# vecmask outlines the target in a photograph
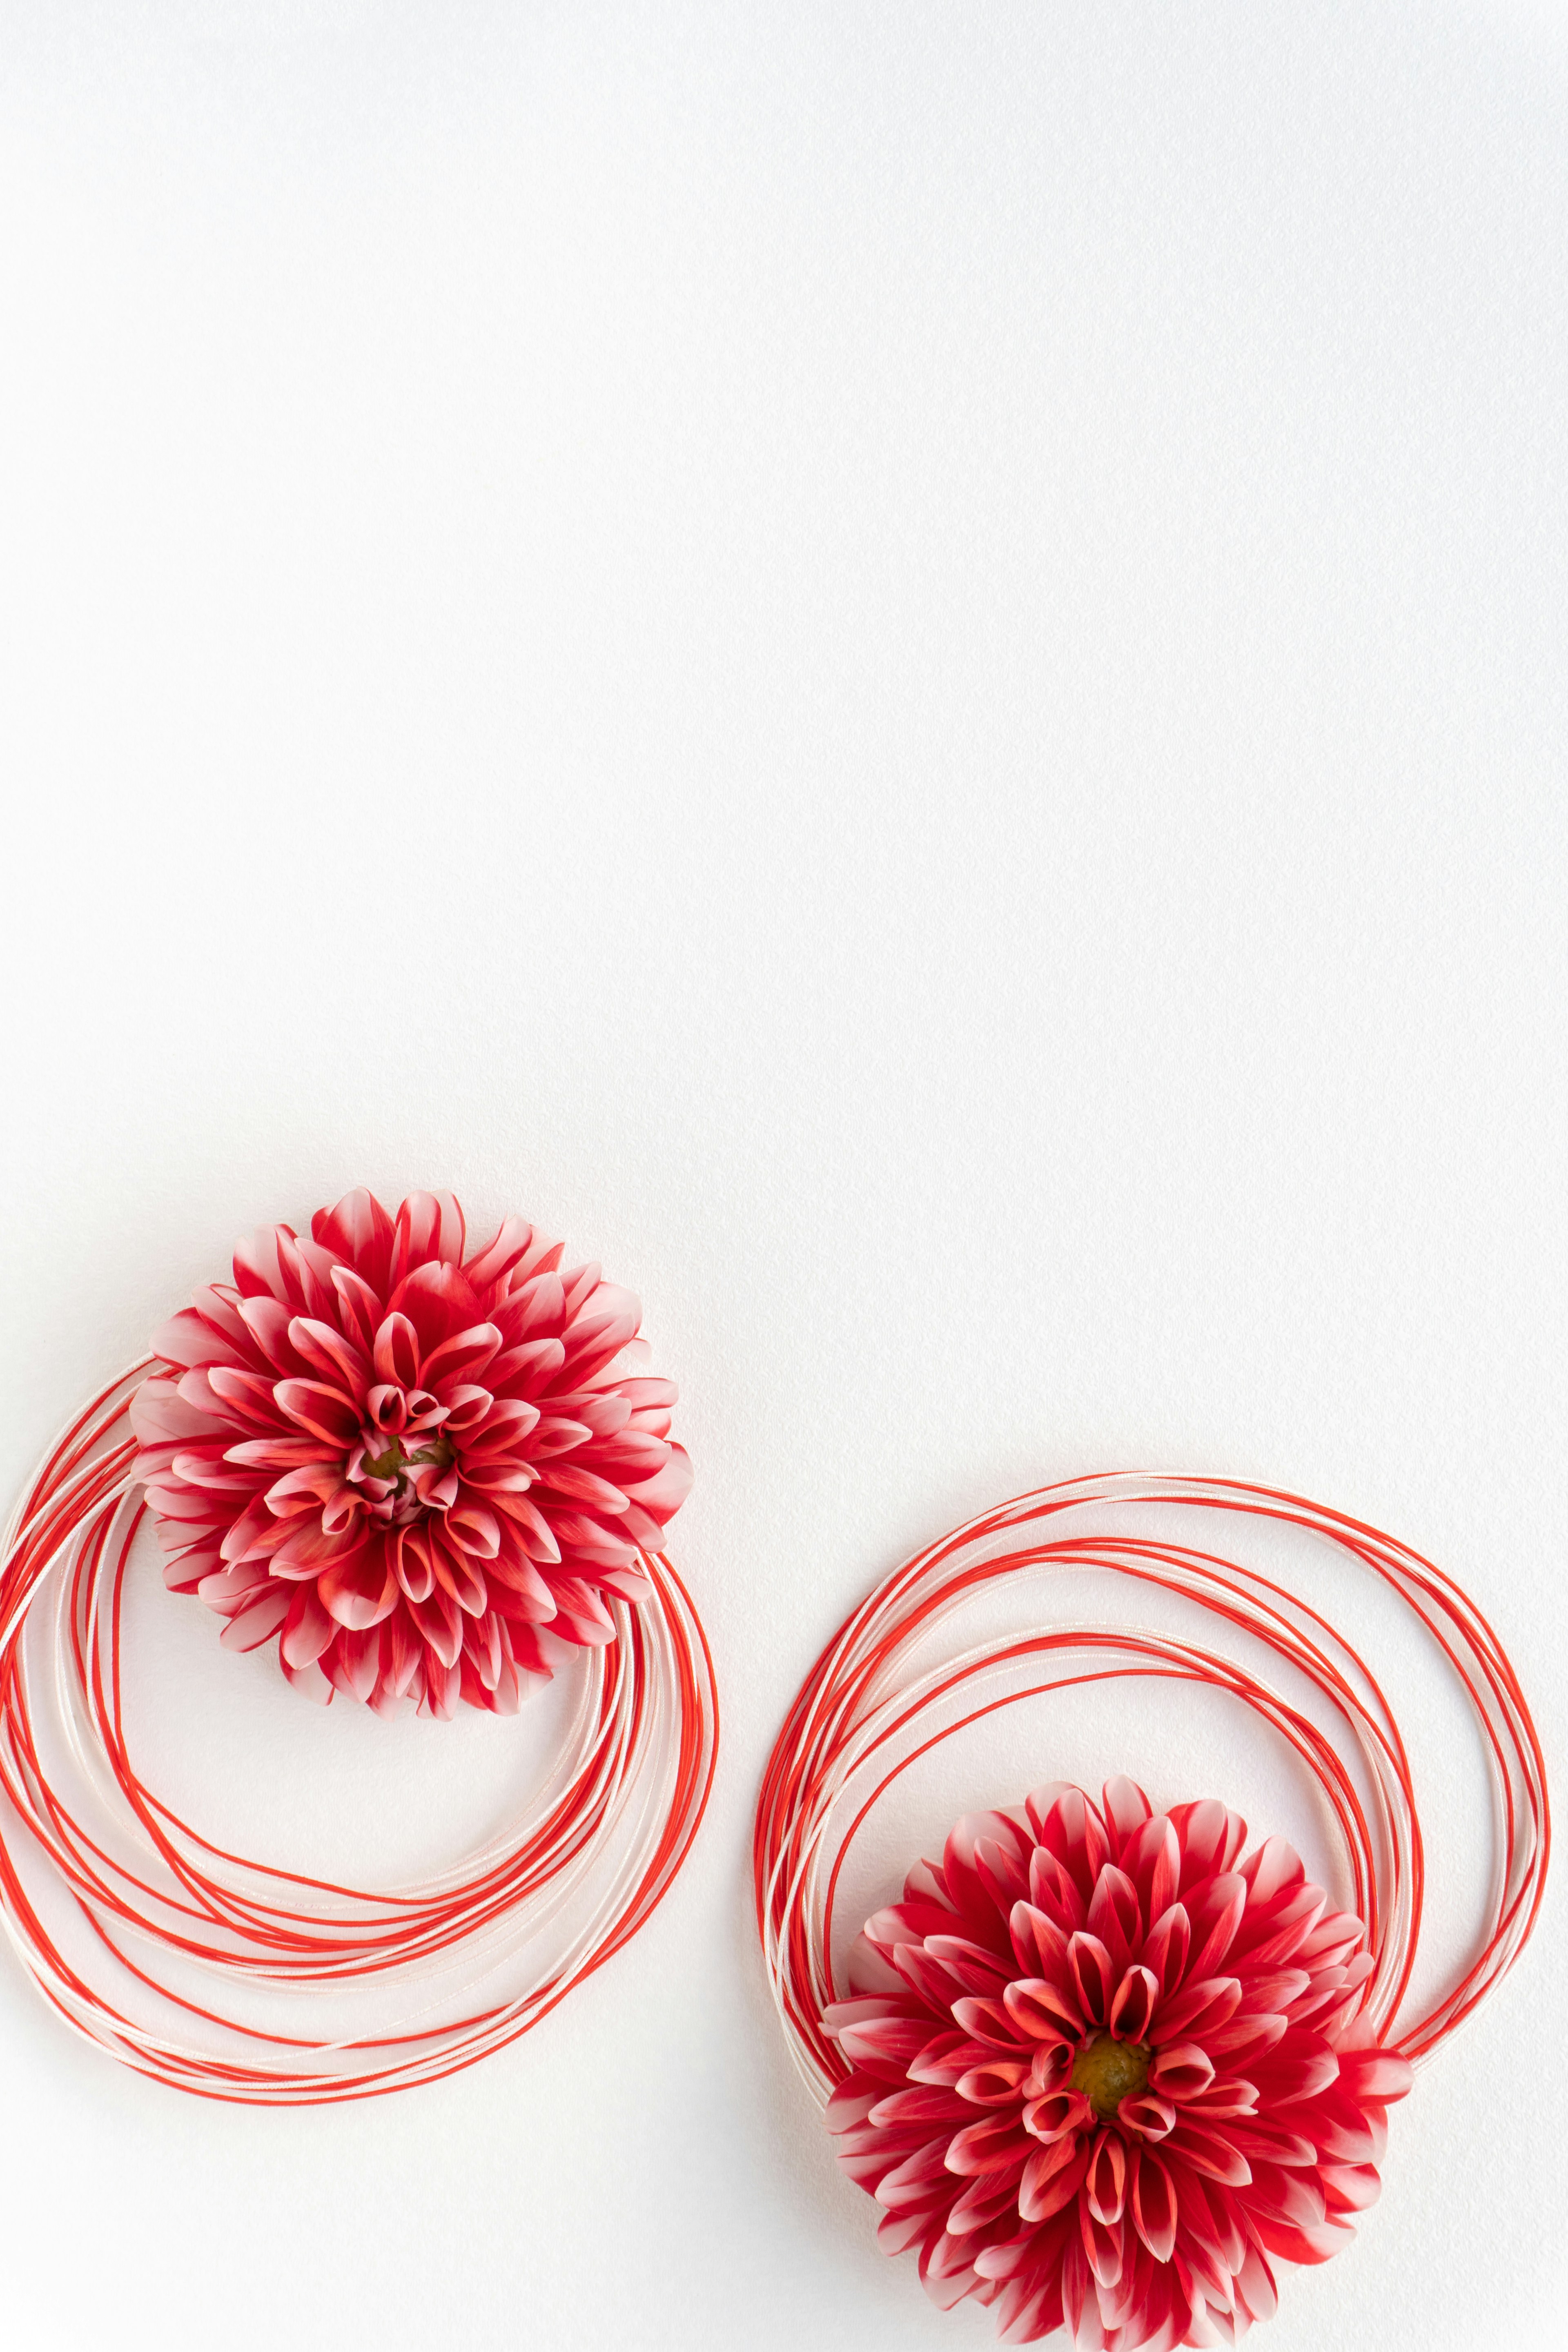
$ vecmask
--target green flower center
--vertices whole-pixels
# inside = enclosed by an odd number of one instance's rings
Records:
[[[1120,2041],[1102,2032],[1079,2051],[1071,2073],[1070,2086],[1087,2097],[1097,2116],[1107,2122],[1115,2116],[1122,2098],[1142,2095],[1147,2085],[1152,2053],[1145,2045]]]

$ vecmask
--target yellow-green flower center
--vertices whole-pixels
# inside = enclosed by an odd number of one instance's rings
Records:
[[[1085,2096],[1102,2121],[1113,2118],[1122,2099],[1142,2094],[1147,2085],[1152,2053],[1145,2045],[1120,2041],[1102,2032],[1079,2051],[1070,2075],[1070,2086]]]

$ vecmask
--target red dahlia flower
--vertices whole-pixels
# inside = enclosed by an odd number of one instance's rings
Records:
[[[1319,2263],[1350,2240],[1352,2213],[1375,2200],[1387,2103],[1410,2088],[1411,2070],[1359,2017],[1373,1964],[1360,1921],[1330,1906],[1289,1844],[1275,1837],[1239,1861],[1246,1824],[1212,1800],[1156,1815],[1141,1789],[1121,1777],[1105,1788],[1102,1811],[1067,1783],[1037,1790],[1022,1812],[969,1816],[949,1836],[941,1866],[922,1864],[907,1880],[904,1901],[870,1919],[850,1963],[858,1997],[832,2005],[824,2022],[854,2067],[828,2105],[842,2165],[887,2210],[879,2235],[889,2252],[917,2250],[923,2284],[943,2308],[968,2295],[995,2305],[1003,2341],[1030,2343],[1065,2325],[1078,2345],[1118,2352],[1230,2343],[1277,2305],[1269,2256]]]
[[[601,1646],[616,1638],[606,1597],[639,1602],[653,1590],[641,1564],[690,1487],[689,1460],[668,1437],[674,1384],[636,1372],[640,1305],[590,1266],[561,1272],[562,1246],[512,1217],[485,1248],[467,1256],[464,1216],[451,1195],[414,1194],[393,1217],[363,1189],[314,1216],[309,1242],[283,1225],[263,1229],[235,1252],[233,1286],[209,1286],[153,1337],[170,1374],[144,1381],[130,1410],[172,1590],[196,1593],[228,1620],[223,1641],[246,1651],[279,1634],[280,1664],[291,1682],[327,1702],[336,1687],[389,1715],[405,1696],[444,1718],[458,1699],[504,1713],[578,1645]]]

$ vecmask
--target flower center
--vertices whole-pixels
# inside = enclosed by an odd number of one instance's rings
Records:
[[[363,1472],[373,1479],[395,1484],[396,1491],[392,1500],[394,1518],[400,1522],[425,1510],[426,1500],[419,1491],[421,1471],[439,1475],[450,1468],[457,1457],[455,1445],[444,1431],[437,1430],[423,1444],[406,1450],[399,1437],[392,1435],[382,1454],[373,1456],[367,1452],[363,1459]]]
[[[1147,2085],[1152,2053],[1145,2045],[1120,2041],[1102,2032],[1079,2051],[1071,2073],[1070,2086],[1083,2095],[1102,2121],[1113,2118],[1123,2097],[1139,2095]]]

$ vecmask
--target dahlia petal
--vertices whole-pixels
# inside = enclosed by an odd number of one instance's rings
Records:
[[[477,1292],[501,1283],[525,1257],[534,1239],[533,1228],[521,1219],[512,1215],[505,1218],[489,1244],[464,1265],[464,1271]]]
[[[558,1636],[549,1625],[513,1622],[508,1628],[508,1636],[519,1665],[529,1673],[547,1681],[573,1657],[573,1644]]]
[[[1127,2179],[1127,2150],[1119,2134],[1109,2128],[1101,2128],[1093,2144],[1084,2186],[1088,2209],[1094,2219],[1109,2229],[1120,2221],[1125,2204]]]
[[[1038,2098],[1068,2084],[1077,2053],[1071,2042],[1043,2042],[1034,2043],[1026,2082],[1026,2095]]]
[[[343,1391],[362,1406],[371,1386],[371,1365],[365,1355],[341,1331],[326,1322],[305,1317],[296,1317],[289,1325],[289,1342],[303,1360],[321,1375],[328,1387]]]
[[[325,1518],[321,1507],[347,1490],[338,1463],[319,1458],[291,1470],[272,1481],[264,1491],[268,1509],[276,1517],[288,1517],[306,1513]]]
[[[880,2097],[868,2110],[867,2120],[878,2129],[911,2126],[962,2125],[967,2112],[965,2101],[954,2091],[923,2085],[905,2088]]]
[[[1069,1938],[1068,1985],[1085,2021],[1105,2025],[1119,1973],[1113,1967],[1110,1953],[1098,1937],[1080,1931]]]
[[[944,2160],[947,2170],[962,2175],[990,2172],[1020,2166],[1035,2144],[1013,2114],[1001,2114],[984,2118],[957,2133],[949,2142]]]
[[[1190,1917],[1184,1906],[1178,1902],[1172,1905],[1157,1917],[1143,1947],[1142,1961],[1159,1979],[1163,1994],[1171,1995],[1181,1986],[1187,1975],[1191,1936]]]
[[[945,2136],[931,2139],[881,2177],[873,2192],[878,2202],[891,2211],[926,2201],[931,2180],[942,2179],[946,2169],[944,2160],[948,2146]]]
[[[1088,2142],[1069,2137],[1035,2148],[1023,2168],[1018,2191],[1020,2218],[1035,2225],[1065,2210],[1078,2196],[1089,2167]]]
[[[389,1548],[393,1570],[406,1599],[412,1602],[420,1603],[428,1600],[435,1587],[436,1578],[428,1538],[421,1529],[406,1528],[395,1531]]]
[[[390,1614],[398,1603],[399,1588],[384,1548],[366,1546],[342,1560],[331,1563],[317,1579],[314,1590],[324,1610],[343,1627],[359,1633],[374,1626]]]
[[[1324,2193],[1315,2173],[1265,2164],[1255,2167],[1247,2208],[1249,2216],[1284,2222],[1294,2228],[1315,2228],[1323,2221],[1326,2210]]]
[[[296,1667],[285,1657],[280,1656],[279,1663],[283,1673],[294,1689],[316,1704],[330,1705],[334,1696],[333,1686],[317,1661],[302,1667]]]
[[[877,2243],[884,2252],[893,2255],[917,2250],[931,2233],[933,2225],[930,2210],[925,2205],[883,2212],[877,2226]]]
[[[1162,2043],[1180,2037],[1200,2040],[1208,2029],[1226,2023],[1236,2014],[1242,1999],[1241,1982],[1231,1977],[1199,1978],[1194,1976],[1184,1984],[1180,1991],[1162,2004],[1155,2021],[1156,2039]]]
[[[1050,2279],[1040,2284],[1032,2274],[1029,2280],[1011,2283],[998,2306],[997,2326],[998,2341],[1009,2346],[1036,2342],[1055,2332],[1062,2324],[1063,2311],[1058,2280]]]
[[[952,2309],[971,2293],[978,2283],[970,2260],[971,2252],[963,2239],[943,2231],[936,2232],[922,2251],[919,2269],[921,2282],[929,2296],[940,2310]]]
[[[1253,2116],[1239,2118],[1227,2125],[1226,2137],[1248,2159],[1259,2159],[1291,2167],[1316,2166],[1319,2153],[1312,2140],[1297,2131],[1283,2128],[1272,2114],[1263,2122]]]
[[[1346,1962],[1363,1944],[1366,1931],[1362,1922],[1345,1912],[1325,1911],[1300,1948],[1298,1963],[1316,1972],[1321,1967]],[[1371,1955],[1362,1952],[1362,1956],[1371,1966]]]
[[[198,1544],[166,1559],[162,1571],[166,1589],[174,1592],[197,1592],[201,1583],[208,1574],[216,1573],[223,1564],[220,1554],[212,1544]]]
[[[558,1612],[552,1622],[556,1629],[580,1645],[587,1647],[605,1647],[616,1639],[616,1622],[598,1594],[580,1577],[557,1575],[549,1580]]]
[[[1206,2089],[1215,2078],[1215,2069],[1205,2050],[1194,2042],[1162,2044],[1156,2053],[1149,2079],[1155,2091],[1165,2097],[1184,2101]]]
[[[1113,1997],[1108,2021],[1110,2033],[1123,2041],[1141,2042],[1146,2039],[1160,1994],[1159,1980],[1146,1966],[1137,1966],[1126,1969]]]
[[[1342,2063],[1330,2044],[1307,2032],[1296,2032],[1259,2060],[1258,2080],[1272,2105],[1313,2099],[1339,2080]],[[1346,2084],[1351,2097],[1356,2096],[1353,2086]]]
[[[1245,1822],[1213,1799],[1170,1808],[1169,1815],[1184,1850],[1182,1892],[1215,1874],[1228,1873],[1245,1843],[1247,1832]]]
[[[443,1527],[432,1527],[429,1538],[429,1554],[437,1586],[466,1615],[478,1618],[489,1607],[489,1590],[485,1575],[463,1551],[455,1546]]]
[[[487,1561],[495,1559],[500,1549],[500,1528],[495,1515],[480,1504],[464,1503],[447,1512],[442,1524],[449,1546]]]
[[[522,1616],[533,1622],[547,1622],[556,1615],[558,1606],[553,1592],[525,1555],[510,1557],[504,1546],[496,1558],[487,1563],[485,1574],[492,1602],[510,1617]]]
[[[233,1426],[279,1429],[283,1425],[275,1403],[273,1381],[245,1368],[211,1363],[185,1373],[178,1384],[181,1396],[198,1408],[211,1412]]]
[[[333,1685],[365,1704],[376,1687],[379,1671],[379,1638],[374,1632],[342,1629],[329,1650],[324,1653],[321,1662]]]
[[[1060,2087],[1031,2101],[1023,2110],[1024,2126],[1032,2137],[1044,2142],[1055,2142],[1087,2128],[1094,2122],[1094,2112],[1084,2094],[1069,2087]]]
[[[606,1479],[575,1463],[551,1459],[534,1465],[534,1475],[541,1486],[587,1506],[592,1509],[618,1517],[626,1511],[627,1497]]]
[[[480,1618],[469,1618],[464,1627],[464,1658],[471,1664],[482,1688],[493,1701],[507,1660],[501,1645],[500,1622],[488,1613]]]
[[[257,1295],[237,1300],[236,1316],[253,1343],[253,1350],[272,1371],[287,1374],[300,1371],[303,1367],[288,1336],[293,1316],[290,1307],[269,1296]]]
[[[1122,2231],[1120,2226],[1107,2227],[1097,2219],[1087,2199],[1079,2205],[1079,2224],[1086,2255],[1096,2281],[1103,2286],[1112,2287],[1121,2280],[1123,2259]]]
[[[459,1664],[443,1660],[432,1645],[427,1645],[422,1665],[424,1689],[420,1706],[437,1720],[451,1720],[461,1696],[461,1675]]]
[[[445,1418],[441,1425],[447,1438],[462,1438],[461,1453],[466,1473],[475,1442],[493,1412],[496,1401],[489,1389],[472,1383],[442,1381],[437,1393],[444,1403]],[[495,1466],[506,1458],[500,1456]]]
[[[1394,2051],[1376,2048],[1348,2050],[1342,2046],[1337,2058],[1339,2075],[1349,2096],[1361,2104],[1370,2099],[1386,2101],[1406,2095],[1414,2085],[1414,2073],[1409,2062]]]
[[[1006,1986],[1002,1995],[1005,2012],[1016,2032],[1034,2041],[1078,2040],[1089,2022],[1099,2021],[1068,1986],[1060,1986],[1044,1979],[1017,1979]],[[1077,1981],[1069,1976],[1069,1986]]]
[[[339,1625],[319,1600],[316,1587],[303,1583],[294,1588],[284,1622],[280,1648],[281,1658],[288,1665],[302,1669],[314,1664],[335,1638]]]
[[[687,1498],[693,1482],[693,1473],[689,1455],[683,1446],[673,1443],[668,1445],[668,1457],[662,1470],[651,1478],[628,1483],[626,1491],[627,1499],[637,1504],[662,1525],[668,1523]]]
[[[1249,1886],[1251,1903],[1261,1906],[1271,1901],[1282,1889],[1301,1883],[1305,1876],[1304,1866],[1294,1848],[1283,1837],[1275,1835],[1266,1840],[1241,1865],[1241,1874]]]
[[[901,1941],[893,1946],[890,1957],[897,1973],[939,2013],[952,2010],[955,1987],[954,1980],[941,1965],[928,1955],[923,1944]]]
[[[986,2000],[964,1999],[952,2003],[952,2014],[966,2036],[1010,2050],[1016,2046],[1019,2030],[1008,2011],[999,2003]],[[1056,2025],[1050,2032],[1058,2034],[1065,2029]],[[1046,2030],[1042,2021],[1042,2036]]]
[[[333,1264],[331,1276],[331,1286],[337,1300],[337,1312],[342,1329],[367,1360],[372,1359],[375,1332],[384,1314],[383,1295],[371,1286],[360,1271],[342,1264]]]
[[[1100,1815],[1081,1790],[1069,1786],[1062,1789],[1038,1823],[1039,1841],[1064,1864],[1087,1904],[1102,1866],[1109,1857],[1109,1843]],[[1037,1794],[1026,1801],[1032,1822],[1035,1819]]]
[[[994,1998],[1006,1983],[1009,1970],[994,1954],[964,1937],[941,1933],[927,1936],[924,1945],[929,1955],[945,1967],[963,1991],[982,1998]]]
[[[1174,2126],[1178,2111],[1172,2102],[1156,2095],[1144,2094],[1134,2097],[1123,2097],[1118,2109],[1118,2121],[1123,2127],[1143,2139],[1158,2141],[1166,2137]]]
[[[165,1476],[146,1480],[147,1499],[165,1520],[192,1521],[220,1526],[226,1510],[222,1499]]]
[[[1056,1983],[1068,1972],[1068,1936],[1033,1903],[1014,1903],[1007,1923],[1016,1958],[1025,1978],[1047,1978]]]
[[[1359,2108],[1336,2084],[1310,2102],[1292,2106],[1269,2119],[1279,2126],[1310,2137],[1322,2158],[1339,2164],[1375,2163],[1382,2153],[1371,2112]]]
[[[222,1538],[222,1556],[232,1563],[253,1558],[274,1555],[289,1532],[268,1509],[264,1500],[258,1498],[236,1519]]]
[[[1301,2264],[1316,2264],[1327,2261],[1351,2242],[1355,2232],[1349,2224],[1328,2220],[1310,2229],[1300,2229],[1266,2219],[1259,2222],[1259,2233],[1268,2251]]]
[[[128,1406],[128,1416],[132,1432],[145,1448],[165,1442],[178,1443],[226,1432],[225,1420],[186,1401],[174,1382],[149,1375],[132,1394]]]
[[[1254,2321],[1265,2321],[1274,2316],[1278,2309],[1278,2291],[1272,2272],[1262,2252],[1254,2244],[1249,2244],[1236,2280],[1238,2301]]]
[[[226,1448],[225,1459],[242,1466],[278,1473],[339,1460],[336,1451],[314,1436],[292,1433],[242,1442]]]
[[[251,1359],[248,1348],[219,1332],[193,1308],[182,1309],[153,1330],[149,1351],[170,1364],[184,1368],[204,1368],[214,1364],[243,1370],[248,1368]]]
[[[925,2022],[912,2018],[884,2016],[847,2022],[836,2030],[836,2036],[847,2057],[880,2081],[904,2084],[929,2041]]]
[[[417,1601],[406,1597],[405,1605],[425,1644],[448,1675],[455,1672],[462,1643],[462,1613],[445,1591],[437,1588],[426,1601]],[[445,1682],[440,1688],[445,1696]]]
[[[621,1599],[635,1606],[640,1606],[655,1597],[656,1588],[650,1577],[641,1570],[618,1567],[613,1569],[601,1567],[595,1570],[595,1580],[602,1591]]]
[[[1015,1905],[1028,1895],[1027,1859],[1030,1843],[1016,1823],[998,1813],[988,1817],[1005,1827],[1007,1836],[994,1834],[979,1837],[974,1845],[973,1863],[975,1880],[999,1918],[1007,1920]],[[1028,1973],[1037,1972],[1031,1961]]]
[[[289,1379],[278,1381],[273,1392],[278,1405],[289,1420],[333,1445],[352,1446],[359,1436],[360,1416],[353,1401],[341,1390],[314,1381]]]
[[[289,1597],[287,1591],[269,1583],[258,1598],[231,1617],[220,1637],[224,1646],[242,1653],[258,1647],[278,1631],[287,1614]]]
[[[1231,2187],[1245,2186],[1252,2179],[1250,2166],[1227,2136],[1203,2128],[1178,2114],[1178,2125],[1167,2142],[1173,2155],[1179,2155],[1184,2164],[1199,2173]]]
[[[454,1269],[461,1265],[466,1246],[466,1223],[460,1206],[449,1191],[439,1193],[415,1192],[400,1205],[395,1218],[390,1272],[395,1283],[410,1269],[420,1270],[427,1261],[438,1261]]]
[[[418,1383],[420,1362],[419,1335],[411,1320],[399,1311],[385,1315],[376,1328],[373,1349],[373,1365],[382,1382],[400,1391],[411,1390]]]
[[[1147,1819],[1122,1852],[1121,1862],[1138,1894],[1145,1920],[1157,1922],[1176,1899],[1181,1875],[1181,1848],[1173,1826],[1165,1815]]]
[[[1233,1945],[1247,1906],[1247,1891],[1245,1879],[1236,1873],[1225,1873],[1211,1880],[1197,1897],[1189,1893],[1185,1899],[1192,1925],[1194,1950],[1189,1966],[1194,1976],[1200,1979],[1215,1975]]]
[[[1113,1971],[1118,1975],[1142,1942],[1143,1922],[1136,1888],[1126,1874],[1114,1864],[1107,1864],[1100,1872],[1089,1906],[1087,1928],[1104,1944],[1110,1956]]]
[[[1102,1792],[1102,1814],[1107,1826],[1116,1842],[1118,1852],[1136,1839],[1143,1825],[1152,1816],[1153,1809],[1146,1792],[1126,1775],[1117,1775],[1105,1783]]]
[[[269,1556],[273,1575],[292,1578],[315,1577],[331,1566],[343,1561],[364,1549],[363,1538],[327,1536],[317,1522],[300,1518],[275,1522],[275,1528],[281,1530],[281,1538]]]
[[[1207,2125],[1255,2114],[1259,2095],[1255,2084],[1242,2077],[1216,2074],[1212,2083],[1185,2095],[1182,2110],[1192,2120]]]
[[[1068,1935],[1084,1927],[1087,1917],[1087,1901],[1070,1871],[1045,1846],[1037,1846],[1029,1861],[1029,1899]]]
[[[983,2229],[1004,2213],[1011,2217],[1016,2214],[1016,2185],[1010,2175],[974,2175],[947,2213],[947,2231],[956,2236],[964,2236]]]
[[[1176,2259],[1186,2263],[1212,2298],[1227,2306],[1231,2300],[1229,2282],[1233,2266],[1225,2259],[1234,2232],[1218,2207],[1222,2190],[1206,2183],[1187,2162],[1176,2159],[1173,2151],[1164,2159],[1178,2199],[1178,2241]]]
[[[1381,2180],[1375,2167],[1369,2165],[1327,2165],[1321,2169],[1320,2178],[1328,2209],[1337,2212],[1364,2210],[1376,2202],[1381,2193]]]
[[[271,1580],[265,1562],[258,1561],[215,1570],[203,1576],[196,1589],[200,1598],[209,1606],[229,1614],[249,1595],[269,1588]]]
[[[609,1294],[630,1301],[626,1307],[601,1313],[597,1298],[591,1313],[572,1321],[563,1334],[565,1344],[565,1368],[569,1376],[583,1383],[614,1362],[626,1346],[636,1339],[641,1318],[640,1302],[628,1293],[616,1291],[613,1286],[601,1285],[599,1298]]]
[[[956,2088],[960,2096],[976,2105],[1016,2105],[1020,2088],[1030,2071],[1028,2062],[993,2057],[970,2069],[961,2077]]]
[[[449,1387],[469,1383],[488,1366],[502,1346],[502,1334],[493,1323],[482,1320],[442,1341],[425,1357],[421,1366],[421,1383],[449,1403]]]
[[[1296,1958],[1308,1944],[1326,1907],[1327,1898],[1322,1889],[1306,1883],[1276,1911],[1270,1931],[1258,1941],[1249,1940],[1237,1952],[1238,1960],[1244,1948],[1246,1957],[1253,1967],[1278,1967]]]
[[[1170,2173],[1161,2158],[1145,2149],[1140,2149],[1132,2178],[1131,2209],[1134,2228],[1156,2263],[1168,2263],[1174,2245],[1177,2227],[1177,2200]]]

